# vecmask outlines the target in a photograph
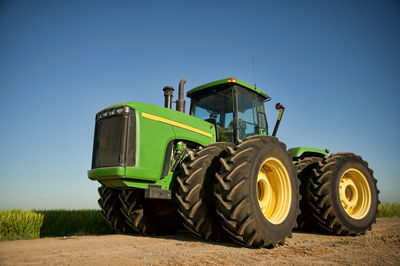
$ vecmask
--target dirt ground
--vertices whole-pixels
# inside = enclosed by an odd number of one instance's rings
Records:
[[[286,244],[272,249],[252,249],[244,248],[232,243],[221,243],[200,241],[183,232],[172,236],[158,237],[115,235],[66,237],[68,238],[48,238],[33,240],[24,240],[0,242],[0,265],[141,265],[258,265],[283,264],[296,264],[353,265],[400,265],[400,218],[380,219],[366,235],[354,237],[343,237],[322,235],[307,233],[294,233],[292,238],[287,240]]]

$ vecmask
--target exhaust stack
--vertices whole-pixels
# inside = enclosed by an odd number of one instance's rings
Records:
[[[167,86],[163,88],[165,100],[164,107],[171,109],[172,109],[172,100],[173,96],[174,88],[170,86]]]
[[[278,118],[275,125],[272,136],[276,136],[280,123],[282,117],[285,109],[285,107],[279,103],[278,102],[275,106],[275,109],[280,111],[278,117]]]
[[[177,111],[185,113],[185,108],[184,91],[184,84],[186,83],[186,79],[185,78],[181,80],[179,84],[179,92],[178,99],[176,103],[176,109]]]

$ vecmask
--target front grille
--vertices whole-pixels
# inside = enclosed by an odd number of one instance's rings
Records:
[[[96,115],[96,122],[94,139],[92,163],[92,169],[103,167],[122,166],[135,166],[136,132],[136,119],[134,110],[127,107],[122,108],[103,111]]]

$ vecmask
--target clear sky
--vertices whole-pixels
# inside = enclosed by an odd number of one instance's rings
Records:
[[[267,92],[273,100],[267,104],[268,121],[273,128],[278,113],[272,108],[277,101],[287,107],[277,136],[290,147],[303,146],[329,149],[333,152],[350,151],[358,154],[368,161],[378,181],[381,201],[400,202],[399,152],[400,148],[400,2],[396,1],[175,1],[129,1],[1,0],[0,7],[0,209],[18,208],[29,209],[76,208],[97,208],[97,183],[89,180],[86,171],[90,168],[94,127],[94,118],[97,111],[111,104],[130,100],[163,105],[163,86],[168,85],[177,86],[180,79],[187,78],[187,89],[215,80],[232,76],[252,84],[254,80],[251,56],[254,55],[257,86]]]

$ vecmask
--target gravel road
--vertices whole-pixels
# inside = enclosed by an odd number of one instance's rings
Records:
[[[173,236],[157,237],[118,235],[84,236],[61,238],[48,238],[33,240],[24,240],[0,242],[0,265],[141,265],[250,265],[295,264],[308,265],[312,264],[335,265],[400,265],[400,218],[380,219],[366,235],[354,237],[343,237],[322,235],[311,233],[294,233],[292,238],[287,240],[285,245],[270,249],[252,249],[244,248],[232,243],[221,243],[200,241],[183,232]]]

